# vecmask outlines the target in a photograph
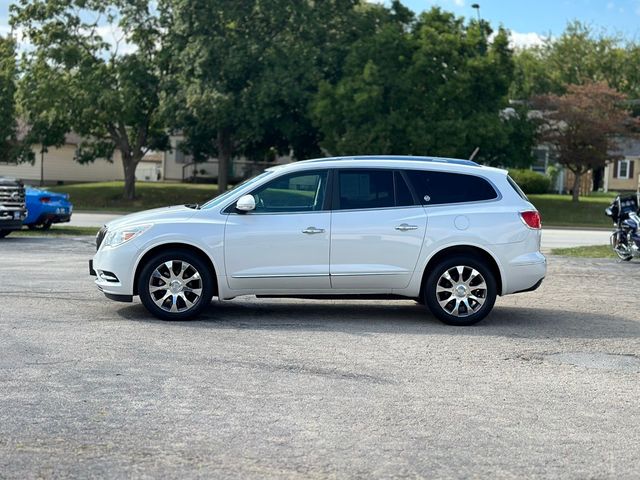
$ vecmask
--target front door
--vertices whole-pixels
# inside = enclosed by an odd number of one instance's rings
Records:
[[[256,202],[256,210],[245,214],[233,212],[228,215],[225,231],[224,247],[228,286],[234,290],[247,290],[267,292],[288,291],[310,291],[330,288],[329,271],[329,256],[331,225],[331,216],[326,200],[328,171],[309,171],[283,175],[258,188],[252,193]]]
[[[424,241],[427,219],[425,211],[412,194],[401,173],[382,169],[342,169],[337,172],[336,194],[334,198],[336,206],[332,216],[331,255],[331,281],[333,289],[371,289],[388,291],[407,287],[413,274]]]

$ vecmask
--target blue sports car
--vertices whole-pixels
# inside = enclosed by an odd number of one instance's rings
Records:
[[[69,199],[69,195],[57,193],[33,187],[26,186],[26,198],[27,216],[23,222],[30,229],[39,229],[46,230],[50,228],[53,223],[60,223],[69,222],[72,214],[73,207]]]

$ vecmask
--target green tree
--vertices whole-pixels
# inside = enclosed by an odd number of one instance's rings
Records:
[[[628,80],[637,70],[637,64],[630,66],[635,45],[626,42],[621,36],[595,32],[592,27],[580,22],[576,21],[568,24],[561,36],[555,39],[550,37],[546,39],[543,45],[519,50],[515,55],[516,72],[511,91],[512,98],[525,99],[535,95],[550,93],[563,94],[569,85],[579,85],[595,82],[604,82],[621,92],[633,95],[633,90],[639,93],[640,86]]]
[[[513,65],[506,31],[500,29],[489,42],[493,32],[487,22],[469,22],[434,7],[414,21],[384,24],[375,34],[363,38],[354,44],[347,57],[343,76],[335,83],[323,82],[313,105],[313,116],[323,135],[323,146],[333,154],[381,153],[441,155],[468,158],[476,148],[480,148],[477,159],[484,162],[511,165],[530,162],[530,153],[514,158],[523,153],[509,148],[513,138],[520,137],[529,146],[533,137],[526,113],[520,111],[501,116],[500,112],[508,105],[507,93],[513,77]]]
[[[64,144],[66,135],[70,129],[70,121],[66,107],[67,91],[63,78],[41,58],[34,59],[35,64],[29,65],[18,84],[18,101],[27,132],[24,140],[30,145],[39,145],[40,151],[41,174],[40,185],[44,185],[44,161],[45,155],[50,147],[58,147]]]
[[[17,73],[15,43],[13,39],[0,36],[0,112],[2,112],[0,116],[0,162],[10,162],[33,161],[34,157],[29,145],[22,139],[18,127],[16,107]]]
[[[534,103],[544,115],[540,138],[544,142],[552,147],[556,153],[559,163],[574,173],[573,202],[579,202],[580,184],[581,176],[590,170],[604,167],[607,162],[617,159],[616,138],[631,131],[636,123],[625,106],[626,97],[603,83],[589,83],[582,85],[568,85],[566,93],[560,96],[554,94],[537,97]]]
[[[77,161],[90,162],[100,158],[110,160],[116,148],[121,154],[125,180],[124,199],[135,198],[135,170],[146,152],[153,149],[159,150],[168,148],[168,139],[159,114],[160,92],[168,58],[164,53],[164,43],[155,2],[141,0],[115,0],[108,2],[100,0],[21,0],[11,7],[13,25],[22,27],[27,41],[34,47],[26,53],[25,74],[35,82],[43,81],[38,87],[45,96],[48,89],[53,87],[52,76],[62,81],[66,91],[64,118],[69,118],[71,128],[84,138],[78,150]],[[100,33],[106,29],[121,33],[121,41],[112,46]],[[51,69],[51,75],[38,76],[44,64]],[[50,116],[47,109],[36,108],[37,117]],[[128,47],[124,53],[118,49]],[[54,108],[62,108],[59,103]]]
[[[168,97],[166,113],[186,135],[185,148],[198,160],[216,156],[219,163],[219,192],[227,189],[229,165],[233,156],[242,154],[258,159],[274,149],[281,152],[292,150],[300,156],[317,150],[317,136],[307,116],[308,104],[321,78],[333,75],[341,62],[341,52],[332,45],[343,45],[343,38],[353,35],[349,22],[356,0],[331,0],[320,2],[285,2],[278,0],[253,0],[241,2],[233,0],[173,0],[166,19],[166,27],[171,36],[172,56],[178,60],[172,79],[172,89]]]

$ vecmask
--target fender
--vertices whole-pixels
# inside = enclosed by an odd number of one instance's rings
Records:
[[[460,248],[471,247],[482,251],[488,254],[493,260],[497,266],[501,278],[499,279],[502,285],[501,294],[507,291],[505,279],[505,274],[504,269],[501,263],[497,258],[496,254],[486,246],[472,241],[465,241],[464,243],[458,242],[452,242],[440,245],[438,249],[431,251],[417,266],[409,286],[419,292],[424,274],[427,266],[433,258],[445,250],[452,248]]]

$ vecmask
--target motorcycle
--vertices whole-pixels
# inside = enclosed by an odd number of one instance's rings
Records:
[[[605,209],[605,214],[612,219],[615,229],[610,238],[610,243],[613,250],[621,260],[628,261],[640,256],[640,192],[635,196],[617,196],[608,208]]]

